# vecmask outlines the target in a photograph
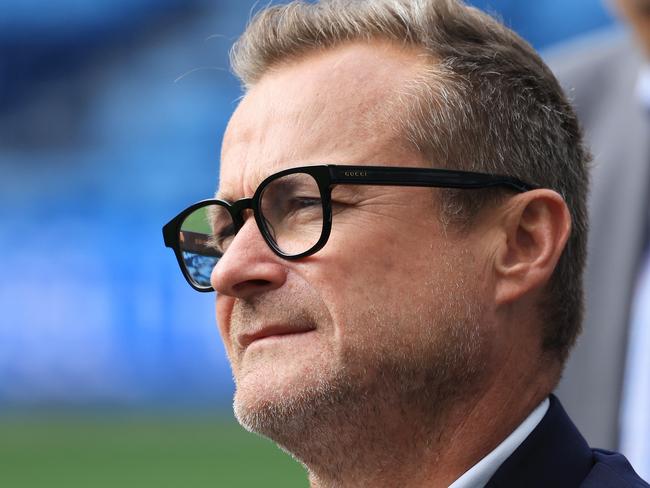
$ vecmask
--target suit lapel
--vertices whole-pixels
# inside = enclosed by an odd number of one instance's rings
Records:
[[[487,484],[487,488],[548,488],[576,488],[586,478],[594,463],[592,453],[586,442],[568,417],[557,398],[551,395],[549,410],[539,424],[517,449],[501,466]]]

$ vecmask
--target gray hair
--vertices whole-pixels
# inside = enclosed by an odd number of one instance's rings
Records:
[[[578,121],[553,74],[529,45],[513,32],[488,15],[457,0],[323,0],[315,4],[295,1],[285,5],[268,7],[257,14],[231,51],[231,66],[248,90],[269,70],[279,64],[312,52],[354,41],[386,40],[419,48],[430,57],[429,66],[405,88],[397,122],[406,137],[436,166],[509,175],[557,191],[566,200],[572,219],[571,235],[539,306],[539,315],[543,329],[543,348],[564,362],[581,329],[583,310],[583,271],[586,259],[588,170],[590,156],[583,145]],[[504,196],[492,191],[443,190],[441,199],[443,219],[466,229],[483,206]]]

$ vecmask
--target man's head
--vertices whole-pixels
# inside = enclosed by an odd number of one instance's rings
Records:
[[[264,177],[290,167],[323,163],[449,168],[515,176],[543,188],[519,194],[506,190],[437,190],[426,188],[338,185],[332,189],[333,218],[331,235],[325,247],[312,256],[296,260],[282,259],[265,244],[252,218],[247,219],[212,273],[219,327],[230,358],[237,387],[235,409],[241,423],[278,441],[310,466],[316,464],[333,444],[332,435],[352,446],[355,438],[375,447],[415,433],[403,429],[409,422],[426,439],[457,404],[474,404],[492,388],[504,398],[548,393],[580,328],[582,297],[581,277],[585,250],[586,157],[574,116],[551,73],[527,44],[484,14],[449,0],[372,2],[329,1],[318,4],[295,3],[262,11],[253,21],[233,50],[233,65],[247,90],[229,125],[223,144],[219,197],[231,201],[251,196]],[[368,428],[371,421],[384,421],[381,433]]]
[[[635,32],[638,40],[647,57],[650,57],[650,0],[615,0],[616,6],[627,22],[631,25]]]

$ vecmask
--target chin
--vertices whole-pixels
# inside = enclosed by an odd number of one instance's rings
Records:
[[[319,426],[325,418],[325,413],[335,411],[352,392],[352,380],[334,368],[322,365],[316,366],[312,364],[309,368],[296,369],[290,374],[286,371],[263,374],[249,374],[238,381],[233,405],[236,419],[247,430],[269,438],[283,446],[292,446],[295,441],[300,439]]]
[[[324,397],[330,396],[335,384],[342,379],[341,371],[346,370],[341,359],[334,349],[323,344],[315,334],[297,338],[300,342],[290,338],[296,344],[278,341],[249,350],[242,354],[234,371],[236,389],[233,406],[236,418],[246,429],[270,437],[276,425],[286,422],[318,406]]]

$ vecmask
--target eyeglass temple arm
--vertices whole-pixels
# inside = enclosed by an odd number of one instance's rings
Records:
[[[384,185],[399,186],[424,186],[450,188],[460,188],[467,189],[506,186],[522,192],[531,190],[535,187],[515,178],[505,176],[471,172],[429,168],[412,168],[406,167],[402,168],[375,166],[360,166],[328,165],[332,184]]]

